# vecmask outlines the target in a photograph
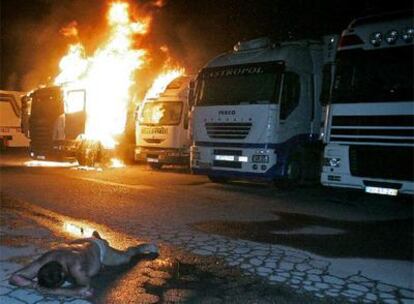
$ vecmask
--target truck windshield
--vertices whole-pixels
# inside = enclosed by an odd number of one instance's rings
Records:
[[[360,49],[343,51],[338,52],[337,57],[336,76],[333,90],[332,103],[385,102],[412,101],[414,88],[413,81],[413,46],[396,47],[368,51],[364,51]]]
[[[276,103],[280,86],[281,74],[283,70],[283,62],[266,62],[244,65],[235,65],[213,68],[207,68],[202,71],[197,82],[196,95],[196,104],[201,106],[220,105],[254,104],[257,103]]]
[[[181,115],[183,106],[183,102],[148,102],[145,103],[140,116],[139,121],[141,125],[176,125],[180,123]]]

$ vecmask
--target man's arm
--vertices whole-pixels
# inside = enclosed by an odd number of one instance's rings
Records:
[[[45,264],[50,261],[53,255],[49,252],[45,253],[42,256],[16,272],[10,277],[9,282],[10,284],[21,287],[34,288],[38,285],[32,280],[35,278],[39,269]]]

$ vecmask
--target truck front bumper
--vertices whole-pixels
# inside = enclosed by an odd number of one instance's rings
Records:
[[[185,165],[189,164],[189,151],[184,149],[183,150],[175,149],[166,149],[143,147],[135,147],[135,160],[139,162],[144,162],[166,164],[178,164]]]

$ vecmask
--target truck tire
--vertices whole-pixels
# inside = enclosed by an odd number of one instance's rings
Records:
[[[275,186],[278,188],[285,190],[291,189],[298,186],[299,184],[303,182],[303,161],[301,157],[301,154],[297,153],[292,156],[288,161],[286,167],[286,174],[285,178],[278,180],[275,181]]]
[[[91,167],[95,166],[96,163],[100,161],[101,150],[99,142],[91,141],[84,141],[80,144],[76,158],[77,159],[80,166],[87,166]]]
[[[294,156],[293,158],[288,161],[287,168],[287,172],[286,176],[287,180],[291,182],[296,184],[300,182],[302,178],[303,169],[302,166],[302,162],[300,158],[301,157]]]

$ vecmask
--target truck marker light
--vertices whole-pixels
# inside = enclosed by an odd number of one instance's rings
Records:
[[[413,41],[414,33],[414,28],[408,28],[403,31],[402,32],[401,37],[405,42],[409,43]]]
[[[379,46],[382,42],[383,38],[383,34],[379,32],[375,32],[371,34],[369,38],[370,42],[373,46]]]
[[[395,30],[391,30],[386,34],[385,38],[386,42],[391,45],[396,43],[394,42],[396,42],[399,35],[397,31]]]

